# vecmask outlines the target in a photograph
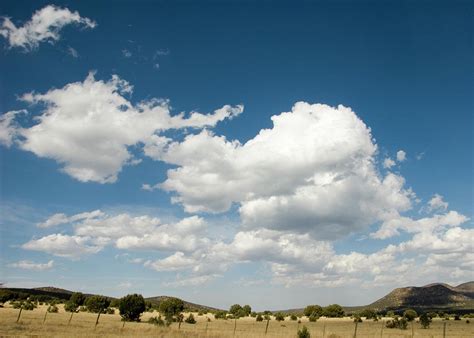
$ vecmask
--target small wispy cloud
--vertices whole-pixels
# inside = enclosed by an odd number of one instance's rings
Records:
[[[54,265],[54,261],[52,260],[46,263],[36,263],[31,261],[25,260],[20,260],[22,261],[15,262],[8,265],[9,267],[22,269],[26,270],[41,271],[52,269]]]
[[[79,56],[79,52],[78,54],[77,50],[70,46],[69,46],[67,50],[67,52],[74,58],[78,58]]]
[[[122,51],[122,55],[126,58],[130,58],[132,56],[132,52],[127,49],[123,49]]]

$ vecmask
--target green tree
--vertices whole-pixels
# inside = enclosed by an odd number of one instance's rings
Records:
[[[246,314],[246,316],[249,316],[251,314],[252,310],[250,305],[244,305],[242,308],[242,309]]]
[[[303,325],[302,329],[298,330],[297,334],[298,338],[309,338],[311,337],[310,333],[305,325],[304,327]]]
[[[216,311],[214,315],[215,319],[226,319],[227,314],[226,311]]]
[[[305,316],[310,317],[313,313],[317,316],[319,317],[322,315],[323,311],[322,307],[318,305],[308,305],[304,310],[303,312]]]
[[[86,298],[83,294],[79,292],[74,292],[71,296],[69,300],[65,303],[64,308],[66,312],[70,312],[71,314],[68,321],[68,325],[69,325],[72,319],[74,313],[78,312],[78,308],[83,305],[86,299]]]
[[[279,312],[275,314],[275,320],[280,321],[284,321],[285,319],[285,317],[283,313]]]
[[[417,319],[418,315],[416,311],[412,309],[406,309],[408,310],[404,311],[403,316],[409,321],[413,321],[416,317]]]
[[[119,309],[121,317],[126,321],[140,321],[140,315],[145,311],[146,307],[145,301],[142,295],[136,294],[130,294],[120,299],[119,305]]]
[[[229,312],[230,313],[235,316],[236,316],[238,312],[242,310],[242,309],[241,305],[237,304],[235,304],[230,307]]]
[[[260,314],[259,313],[256,317],[256,321],[259,322],[263,321],[263,316]]]
[[[425,329],[429,328],[430,325],[432,320],[428,314],[427,313],[423,313],[420,317],[420,322],[421,326]]]
[[[296,321],[297,320],[297,316],[294,314],[293,313],[290,317],[290,318],[292,321]]]
[[[331,304],[323,309],[323,315],[327,317],[343,317],[344,315],[344,311],[340,305],[336,304]]]
[[[85,304],[87,308],[90,312],[98,313],[98,315],[96,319],[95,326],[99,323],[99,319],[101,314],[102,313],[109,307],[110,303],[110,299],[104,296],[92,296],[88,298],[87,298],[85,302]]]
[[[110,301],[107,297],[103,296],[91,296],[86,299],[85,304],[87,308],[90,312],[97,313],[101,313],[105,311],[109,306],[110,305]]]
[[[172,321],[174,317],[178,317],[184,309],[184,302],[181,300],[177,298],[166,298],[168,299],[162,301],[159,306],[159,312],[164,315],[166,320],[170,322],[171,321]]]
[[[359,315],[362,317],[365,317],[367,319],[375,319],[377,318],[377,314],[374,310],[370,309],[363,309],[365,310],[361,311]]]

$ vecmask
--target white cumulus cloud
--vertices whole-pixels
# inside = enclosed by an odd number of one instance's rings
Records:
[[[175,193],[173,201],[182,204],[187,212],[226,212],[234,202],[240,205],[240,214],[244,227],[311,232],[320,238],[333,238],[362,229],[382,218],[386,215],[408,210],[411,206],[412,192],[404,187],[405,180],[400,176],[391,173],[384,177],[377,171],[374,164],[377,147],[372,138],[370,130],[349,107],[340,106],[335,108],[325,105],[300,102],[295,104],[291,112],[282,113],[272,117],[273,128],[264,130],[244,144],[215,135],[206,130],[196,135],[189,135],[181,142],[166,143],[157,139],[156,156],[178,168],[168,170],[166,181],[155,186],[145,185],[146,190],[159,187]]]
[[[165,147],[167,140],[156,135],[165,130],[183,128],[198,128],[211,127],[222,120],[236,116],[243,111],[243,106],[234,107],[226,105],[213,113],[205,115],[194,111],[186,118],[184,113],[171,115],[168,101],[155,99],[133,104],[125,97],[132,92],[132,85],[115,75],[108,81],[96,80],[91,72],[84,81],[67,84],[62,88],[50,90],[44,94],[28,93],[22,96],[23,100],[32,104],[44,103],[45,109],[35,120],[36,124],[28,128],[12,129],[11,115],[6,116],[2,126],[8,131],[8,135],[18,134],[20,147],[41,157],[53,159],[63,166],[62,170],[72,177],[82,182],[112,183],[116,181],[119,173],[124,165],[133,165],[141,162],[130,152],[129,147],[145,145],[145,154],[154,158],[160,156],[160,149]],[[12,143],[11,136],[4,142]]]
[[[402,162],[406,160],[406,152],[402,150],[400,150],[396,153],[396,157],[398,162]]]
[[[64,26],[74,24],[89,28],[93,28],[97,25],[93,20],[83,17],[76,11],[72,12],[66,8],[62,8],[52,5],[48,5],[34,13],[31,19],[22,26],[18,27],[12,22],[10,18],[4,18],[0,28],[0,35],[6,39],[10,47],[18,47],[28,51],[32,50],[38,47],[41,42],[48,42],[53,43],[60,39],[60,31]]]

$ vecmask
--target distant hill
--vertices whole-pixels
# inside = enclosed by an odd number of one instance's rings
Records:
[[[357,306],[343,307],[346,313],[354,313],[366,309],[373,309],[377,311],[386,311],[390,310],[397,311],[401,311],[408,308],[412,308],[418,311],[432,310],[439,311],[474,312],[474,280],[454,287],[444,283],[434,283],[420,287],[408,287],[398,288],[376,301],[366,306]],[[292,309],[281,311],[289,313],[299,313],[303,311],[302,307],[297,309]]]
[[[468,282],[454,287],[447,284],[439,283],[435,283],[420,287],[410,287],[398,288],[376,301],[365,307],[370,308],[377,310],[398,310],[406,308],[425,309],[470,309],[474,309],[474,282]]]
[[[69,299],[73,292],[69,290],[48,286],[49,287],[27,288],[11,288],[1,287],[0,290],[7,290],[13,292],[22,293],[30,295],[39,296],[46,296],[66,301]],[[208,306],[193,303],[189,302],[183,300],[185,306],[185,310],[206,311],[215,311],[219,309]],[[161,301],[165,300],[172,297],[164,296],[158,296],[154,297],[149,297],[144,299],[150,302],[155,305],[159,305]],[[85,296],[89,297],[95,294],[85,294]],[[117,298],[111,297],[106,297],[112,300]]]
[[[184,304],[186,310],[205,311],[216,311],[221,309],[214,308],[209,306],[206,306],[189,302],[183,300]],[[158,305],[163,301],[173,297],[163,296],[158,296],[154,297],[150,297],[144,299],[150,302],[153,304]]]

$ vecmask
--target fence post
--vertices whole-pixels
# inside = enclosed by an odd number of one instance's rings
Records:
[[[48,313],[48,311],[46,311],[44,316],[42,324],[44,324],[46,319],[46,317]]]
[[[18,323],[22,312],[22,307],[21,305],[20,309],[16,322],[17,323]]]
[[[234,321],[234,325],[233,336],[235,337],[236,330],[237,318],[235,318]]]
[[[267,319],[266,327],[265,332],[265,334],[266,336],[267,332],[269,324],[270,319]]]
[[[71,315],[68,322],[68,326],[69,326],[72,319],[73,315],[74,312],[71,312]]]
[[[357,331],[358,323],[356,320],[355,325],[354,333],[353,337],[356,338],[357,334]]]
[[[323,338],[325,338],[326,324],[327,323],[324,323],[323,328]]]
[[[443,338],[447,337],[446,336],[446,326],[447,324],[445,320],[443,327]]]
[[[97,317],[95,324],[94,331],[96,328],[96,327],[98,324],[101,312],[101,310],[100,310]]]

